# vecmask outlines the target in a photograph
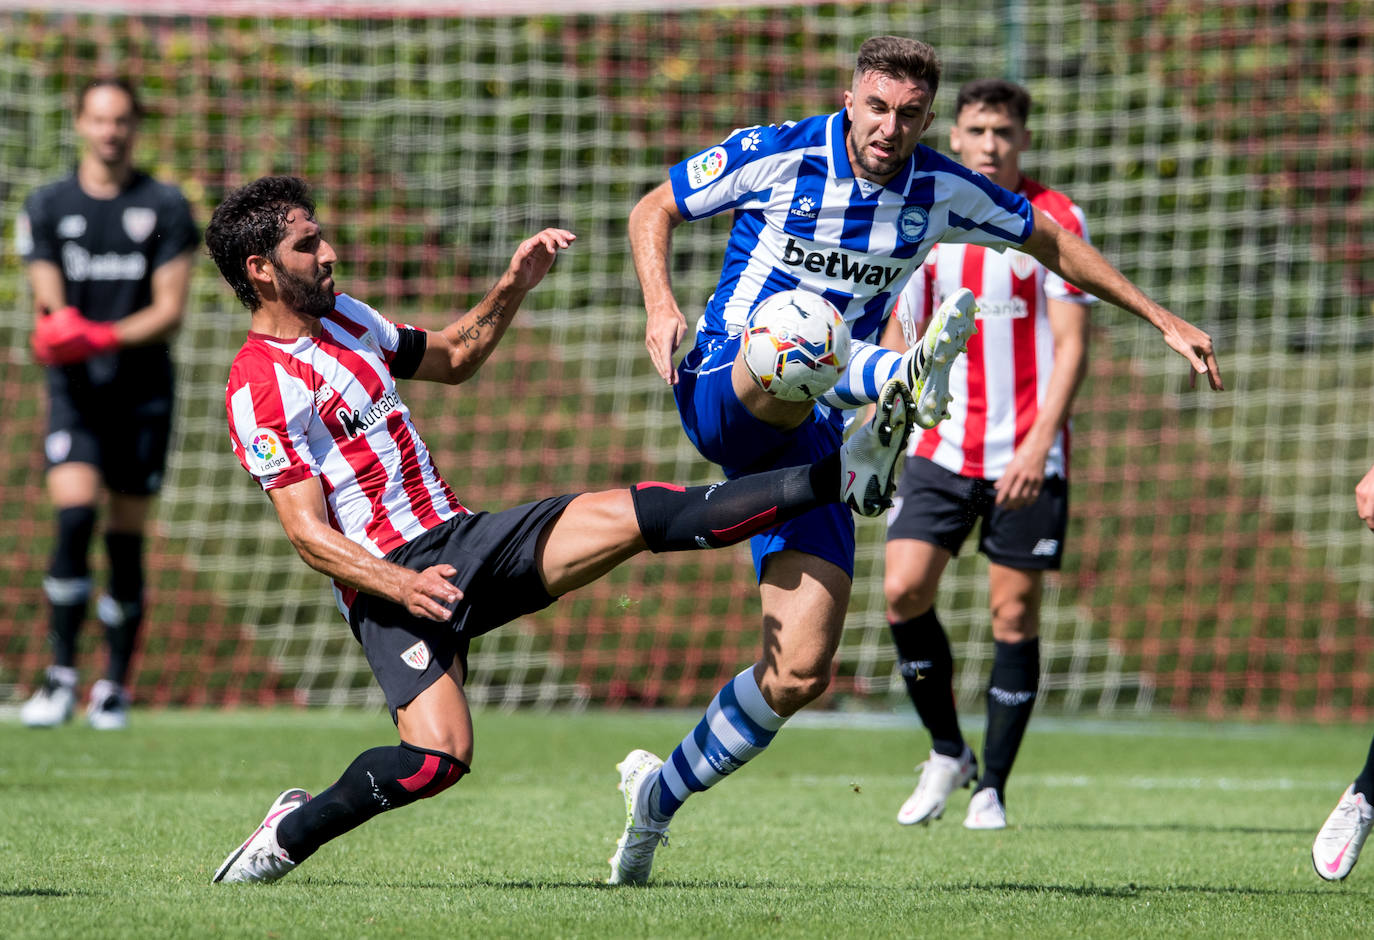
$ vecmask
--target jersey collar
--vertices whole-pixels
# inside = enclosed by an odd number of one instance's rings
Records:
[[[846,147],[846,138],[850,123],[844,111],[840,110],[829,117],[829,151],[830,171],[832,178],[839,180],[855,178]],[[920,145],[898,172],[883,187],[900,194],[905,194],[915,169],[916,156],[920,151]]]

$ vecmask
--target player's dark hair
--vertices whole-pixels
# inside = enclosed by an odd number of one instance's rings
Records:
[[[1003,108],[1023,125],[1027,125],[1032,102],[1029,92],[1022,86],[1005,79],[978,79],[966,83],[959,89],[954,110],[956,122],[964,107],[976,104],[991,108]]]
[[[293,209],[303,209],[313,220],[316,205],[309,197],[309,186],[298,177],[275,176],[261,178],[228,194],[214,211],[205,234],[206,245],[221,274],[233,289],[240,302],[252,312],[262,305],[262,298],[247,275],[246,262],[250,256],[261,255],[278,264],[277,248],[287,233],[287,217]]]
[[[144,116],[145,112],[138,96],[131,83],[124,78],[109,76],[101,76],[90,79],[78,90],[75,103],[75,113],[78,117],[83,113],[88,95],[93,91],[100,88],[115,88],[125,93],[130,99],[135,119],[140,119]]]
[[[854,76],[855,82],[862,74],[874,72],[896,79],[912,82],[923,81],[928,85],[933,96],[938,89],[941,73],[941,63],[934,49],[924,42],[903,37],[891,36],[870,37],[860,46]]]

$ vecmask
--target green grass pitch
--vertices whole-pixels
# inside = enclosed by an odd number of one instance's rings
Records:
[[[894,813],[911,788],[924,737],[914,726],[863,727],[796,721],[756,762],[683,808],[647,889],[601,885],[623,817],[613,764],[635,745],[666,753],[696,716],[620,712],[565,715],[478,713],[475,773],[440,798],[380,817],[329,846],[276,886],[212,886],[208,880],[223,857],[257,824],[271,799],[286,786],[325,787],[360,749],[393,740],[387,716],[373,712],[240,711],[236,712],[136,712],[129,732],[98,734],[78,724],[51,733],[0,723],[0,933],[7,937],[700,937],[1352,937],[1365,935],[1374,919],[1374,857],[1341,884],[1322,883],[1310,869],[1309,850],[1314,833],[1363,759],[1370,729],[1185,723],[1061,722],[1045,719],[1033,724],[1008,792],[1012,828],[1002,833],[968,833],[960,826],[968,796],[956,793],[946,818],[927,828],[900,828]]]

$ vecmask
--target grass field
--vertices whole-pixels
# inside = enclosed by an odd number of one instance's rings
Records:
[[[1322,883],[1311,870],[1308,851],[1316,829],[1364,758],[1368,728],[1040,721],[1033,725],[1007,797],[1013,826],[1003,833],[968,833],[960,826],[967,796],[955,795],[947,818],[928,828],[900,828],[893,817],[914,781],[911,769],[922,741],[913,723],[866,727],[796,721],[762,758],[683,809],[648,888],[608,888],[601,883],[623,817],[613,765],[633,745],[667,752],[694,716],[619,712],[554,715],[479,713],[476,773],[436,800],[383,816],[325,848],[288,879],[271,886],[211,886],[208,879],[222,858],[256,825],[270,800],[289,784],[320,790],[360,749],[392,739],[384,713],[296,711],[184,712],[137,712],[127,734],[97,734],[78,724],[54,733],[0,723],[0,935],[7,937],[600,937],[1130,937],[1134,936],[1349,937],[1365,935],[1374,919],[1374,859],[1341,884]]]

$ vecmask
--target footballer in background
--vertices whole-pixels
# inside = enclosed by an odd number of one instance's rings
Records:
[[[938,244],[900,294],[884,342],[897,350],[915,342],[920,327],[944,299],[963,288],[974,291],[978,303],[977,331],[950,373],[951,418],[913,438],[888,528],[884,585],[888,621],[908,693],[933,742],[915,789],[897,814],[901,824],[923,824],[940,817],[953,791],[978,780],[964,823],[970,830],[1006,827],[1005,786],[1037,696],[1040,670],[1039,621],[1043,572],[1060,569],[1068,517],[1069,409],[1086,372],[1090,297],[1029,255],[1012,249],[1000,253],[977,245]],[[950,147],[965,166],[1024,198],[1072,234],[1088,240],[1083,213],[1070,199],[1022,174],[1018,160],[1031,143],[1029,93],[1010,81],[989,79],[967,82],[957,93]],[[962,734],[953,695],[953,660],[949,641],[933,606],[942,572],[980,522],[978,549],[987,556],[994,656],[987,694],[987,719],[982,768]]]
[[[70,719],[77,697],[76,643],[91,597],[89,555],[102,495],[107,493],[104,539],[109,561],[109,584],[96,605],[108,654],[105,675],[92,686],[87,713],[91,726],[105,731],[125,727],[130,699],[126,681],[144,611],[143,540],[149,508],[163,481],[173,411],[173,371],[168,341],[183,320],[194,253],[200,237],[186,199],[176,187],[155,180],[132,166],[134,143],[142,111],[133,87],[120,79],[98,78],[84,85],[75,100],[75,129],[82,142],[81,159],[71,175],[31,192],[16,226],[17,253],[24,259],[36,317],[32,340],[34,355],[45,367],[50,412],[45,443],[47,493],[56,512],[55,544],[43,586],[50,605],[49,633],[54,658],[35,694],[21,708],[21,721],[31,727],[53,727]]]

